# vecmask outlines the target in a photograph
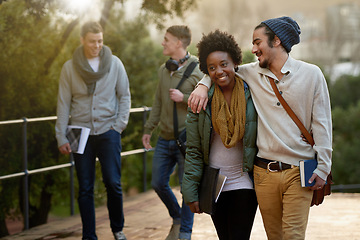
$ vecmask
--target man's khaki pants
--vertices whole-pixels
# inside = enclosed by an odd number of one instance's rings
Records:
[[[298,167],[277,172],[269,172],[267,170],[254,165],[254,177],[255,189],[266,233],[269,240],[301,240],[305,239],[305,234],[313,191],[308,188],[301,187],[299,169]]]

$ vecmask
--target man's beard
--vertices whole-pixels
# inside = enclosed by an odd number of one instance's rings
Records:
[[[262,68],[268,68],[269,63],[268,60],[264,60],[263,62],[259,62],[259,66]]]

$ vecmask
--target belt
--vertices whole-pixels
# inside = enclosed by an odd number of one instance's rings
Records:
[[[264,169],[266,169],[270,172],[278,172],[284,170],[291,169],[297,166],[293,165],[292,165],[276,161],[269,160],[255,156],[255,165]]]

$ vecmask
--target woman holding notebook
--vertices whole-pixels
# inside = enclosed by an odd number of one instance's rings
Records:
[[[248,85],[239,77],[235,74],[237,67],[242,61],[241,50],[232,35],[217,30],[204,36],[197,45],[201,71],[209,75],[213,83],[208,93],[209,99],[206,109],[197,114],[189,111],[186,124],[187,132],[187,150],[182,190],[183,196],[193,213],[202,213],[199,204],[199,186],[205,165],[220,169],[220,174],[227,177],[221,193],[215,205],[215,210],[211,216],[218,235],[219,239],[249,239],[257,207],[257,202],[252,179],[252,174],[254,158],[257,152],[256,142],[257,115],[251,97]]]

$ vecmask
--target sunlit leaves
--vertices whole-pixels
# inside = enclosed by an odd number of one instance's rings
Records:
[[[146,11],[149,15],[152,20],[156,23],[157,27],[161,29],[164,28],[165,16],[168,16],[167,15],[171,17],[175,16],[182,17],[185,12],[191,8],[196,8],[196,0],[144,0],[142,5],[142,9]]]

